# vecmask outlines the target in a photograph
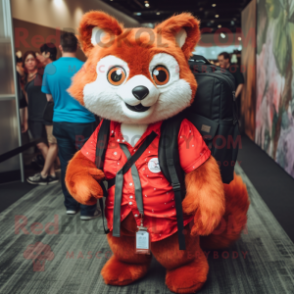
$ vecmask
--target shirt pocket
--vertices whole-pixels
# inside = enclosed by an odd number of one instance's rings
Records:
[[[106,179],[111,179],[115,177],[117,173],[122,167],[122,150],[121,152],[120,148],[114,148],[112,149],[107,149],[107,150],[105,154],[104,171]]]

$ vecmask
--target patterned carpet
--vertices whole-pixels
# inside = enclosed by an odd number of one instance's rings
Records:
[[[1,232],[0,241],[0,293],[7,294],[13,293],[34,294],[50,293],[85,294],[91,293],[112,294],[164,294],[171,293],[164,284],[165,270],[154,258],[147,276],[128,287],[111,287],[104,284],[100,272],[111,253],[104,234],[101,219],[88,222],[81,222],[78,215],[71,217],[66,217],[60,185],[37,187],[28,193],[0,214],[0,228]],[[227,250],[206,252],[210,266],[209,276],[206,285],[199,293],[219,294],[248,293],[269,294],[294,293],[294,245],[288,237],[267,207],[241,168],[237,165],[236,172],[242,176],[250,194],[251,204],[248,214],[248,220],[247,229],[243,231],[242,238],[231,248]]]

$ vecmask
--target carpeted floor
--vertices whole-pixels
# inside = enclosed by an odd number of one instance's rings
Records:
[[[77,293],[86,294],[90,293],[145,294],[162,294],[171,293],[164,284],[165,269],[153,259],[148,275],[134,284],[124,287],[112,287],[104,284],[100,272],[111,253],[103,231],[101,218],[88,222],[81,222],[78,215],[71,217],[65,216],[62,193],[59,184],[51,186],[37,187],[21,198],[0,214],[0,226],[1,230],[0,245],[0,293],[7,294],[24,293],[22,294],[65,293],[70,294]],[[233,247],[227,250],[207,252],[210,268],[208,280],[205,286],[199,293],[219,294],[248,293],[269,294],[294,293],[294,245],[263,201],[241,168],[237,165],[236,172],[241,174],[248,188],[251,200],[251,204],[248,214],[248,225],[241,238]],[[44,248],[35,246],[38,241],[48,246],[43,253],[36,251]],[[29,252],[30,247],[35,249],[35,256]]]
[[[23,196],[34,188],[36,187],[36,186],[28,184],[27,182],[22,183],[21,181],[14,181],[16,182],[12,182],[0,184],[0,212],[4,211],[7,208]]]
[[[273,214],[281,225],[294,244],[294,219],[293,215],[294,209],[294,179],[258,146],[246,136],[242,136],[242,144],[238,154],[238,161],[244,171],[248,176],[254,186]]]

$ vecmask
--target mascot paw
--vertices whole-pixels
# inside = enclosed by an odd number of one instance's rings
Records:
[[[166,279],[165,281],[167,286],[172,292],[179,293],[194,293],[198,291],[202,287],[206,281],[209,268],[206,258],[202,256],[201,260],[196,260],[190,263],[178,268],[172,270],[168,270],[166,275]]]
[[[82,173],[78,174],[71,178],[66,178],[66,183],[69,193],[80,203],[86,205],[91,205],[96,204],[97,200],[98,199],[103,197],[103,191],[100,185],[96,180],[103,178],[104,176],[103,172],[96,169],[97,170],[90,171],[93,173],[89,173],[89,168],[86,173]]]
[[[191,233],[193,236],[198,235],[208,235],[212,233],[218,226],[222,219],[223,213],[224,212],[218,213],[214,213],[210,211],[205,212],[203,211],[198,210],[195,215],[194,219],[194,223],[192,228]]]
[[[142,277],[147,273],[149,267],[149,263],[147,264],[130,264],[124,263],[120,261],[114,256],[112,256],[108,261],[103,268],[101,272],[101,274],[106,284],[120,286],[128,285]]]

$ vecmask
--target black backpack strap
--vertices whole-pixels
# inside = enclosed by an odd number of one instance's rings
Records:
[[[175,197],[175,203],[177,216],[178,236],[179,242],[179,246],[180,250],[185,250],[186,248],[185,244],[184,227],[182,205],[182,201],[185,196],[185,192],[184,174],[180,164],[180,161],[178,147],[178,135],[184,116],[181,114],[173,118],[167,120],[162,123],[161,130],[161,136],[159,144],[159,163],[163,174],[166,178],[172,185]]]
[[[105,224],[104,219],[105,219],[104,214],[104,208],[103,199],[101,198],[100,197],[99,202],[102,214],[103,227],[105,234],[107,234],[111,231],[108,229],[107,230]]]
[[[97,136],[96,153],[96,167],[101,170],[103,170],[103,167],[105,159],[105,155],[109,139],[110,127],[110,121],[105,119],[103,119],[103,120],[100,127],[99,132]]]
[[[105,119],[103,119],[103,120],[100,127],[99,132],[97,136],[96,151],[96,167],[101,170],[103,170],[104,163],[105,159],[105,155],[109,139],[110,127],[110,121]],[[104,208],[103,199],[99,199],[99,202],[102,214],[103,226],[105,234],[109,234],[109,229],[106,229],[104,221]],[[107,197],[107,190],[103,182],[101,182],[100,185],[103,191],[104,196]]]
[[[127,172],[140,157],[153,141],[157,135],[153,130],[150,135],[149,134],[145,140],[135,153],[130,157],[124,165],[118,172],[116,175],[115,180],[115,197],[114,201],[113,220],[113,229],[112,236],[116,237],[120,237],[121,211],[121,206],[123,187],[123,180],[124,176]],[[142,201],[137,203],[139,210],[143,211],[143,199]],[[141,208],[140,209],[139,204],[142,204]]]

